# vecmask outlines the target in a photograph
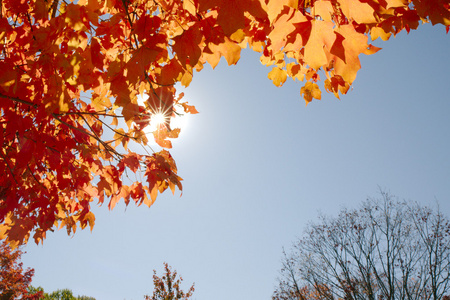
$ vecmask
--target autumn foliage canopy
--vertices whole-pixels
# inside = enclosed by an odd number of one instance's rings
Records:
[[[180,129],[170,127],[170,119],[177,114],[197,113],[196,109],[183,100],[183,94],[176,94],[175,85],[189,86],[195,71],[200,71],[208,64],[215,68],[223,56],[229,65],[238,63],[242,49],[247,47],[261,54],[261,62],[271,68],[267,76],[279,87],[290,77],[303,82],[300,93],[307,103],[321,98],[321,91],[317,83],[322,80],[325,90],[338,96],[347,92],[360,68],[359,54],[372,54],[380,50],[369,43],[378,38],[385,40],[403,30],[415,29],[423,22],[450,26],[450,6],[448,0],[154,0],[0,0],[0,172],[0,237],[15,245],[27,242],[31,234],[37,243],[44,239],[48,230],[65,227],[70,234],[78,228],[93,227],[95,219],[90,207],[94,201],[101,204],[107,201],[110,210],[119,202],[152,205],[158,194],[169,188],[172,192],[183,187],[174,160],[167,149],[171,148],[170,139],[178,137]],[[158,152],[150,149],[145,131],[156,113],[162,113],[166,119],[153,133],[153,138],[163,149]],[[138,103],[138,95],[148,99],[142,104]]]
[[[30,286],[34,273],[34,269],[23,269],[23,264],[19,261],[23,252],[19,249],[12,250],[4,241],[0,243],[0,299],[7,299],[38,300],[42,298],[43,294],[41,291],[29,291]]]

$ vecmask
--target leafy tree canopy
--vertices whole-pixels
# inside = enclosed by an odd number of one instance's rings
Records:
[[[29,291],[39,291],[44,294],[38,299],[40,300],[95,300],[95,298],[86,296],[74,296],[72,290],[68,289],[60,289],[51,293],[45,293],[42,287],[36,287],[38,288],[31,287],[30,286]]]
[[[215,68],[223,56],[229,65],[239,62],[241,50],[246,47],[261,53],[261,63],[272,68],[267,76],[277,86],[282,86],[288,77],[303,82],[300,92],[306,103],[322,98],[318,82],[322,79],[325,90],[338,96],[347,92],[360,68],[359,54],[375,54],[379,49],[369,43],[378,38],[386,40],[403,30],[415,29],[422,23],[428,22],[450,26],[450,0],[174,0],[32,0],[28,1],[0,0],[0,145],[0,237],[15,245],[26,243],[32,233],[36,244],[44,239],[48,230],[65,227],[70,235],[78,228],[94,227],[95,217],[91,210],[92,202],[104,203],[106,198],[110,210],[122,199],[127,205],[131,202],[151,206],[160,192],[182,189],[175,162],[167,149],[171,148],[170,140],[178,136],[180,129],[170,127],[170,119],[177,114],[198,112],[176,93],[174,84],[189,85],[195,71],[201,71],[206,63]],[[154,122],[157,113],[165,118],[155,129],[152,136],[163,149],[157,153],[149,147],[144,129]],[[143,179],[124,180],[133,173],[143,174]],[[143,146],[141,152],[130,146],[130,142]],[[138,95],[146,98],[143,104],[138,103]]]
[[[152,296],[146,295],[144,297],[145,300],[176,300],[174,299],[186,300],[190,299],[195,291],[194,284],[193,284],[186,293],[181,288],[181,284],[183,280],[181,276],[178,276],[176,271],[173,271],[171,267],[166,263],[164,263],[164,273],[161,277],[157,276],[156,270],[154,270],[153,280],[154,290]]]
[[[42,296],[42,292],[37,290],[29,290],[30,284],[34,275],[34,269],[29,268],[25,270],[23,269],[23,265],[20,261],[22,251],[18,249],[12,250],[6,242],[2,242],[0,246],[0,300],[7,300],[17,299],[30,300],[38,300]]]

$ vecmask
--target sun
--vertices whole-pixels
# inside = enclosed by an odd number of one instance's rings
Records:
[[[149,125],[144,128],[144,132],[148,135],[153,135],[153,132],[157,131],[157,130],[165,128],[169,125],[171,130],[178,128],[183,132],[186,129],[187,121],[186,115],[181,113],[177,112],[176,107],[172,107],[174,112],[172,116],[169,116],[167,111],[161,110],[151,113]],[[145,96],[138,96],[138,104],[145,107],[148,96],[144,95]]]
[[[155,131],[161,127],[164,126],[168,118],[167,118],[163,112],[159,112],[152,114],[150,118],[150,126],[149,131],[151,132]]]

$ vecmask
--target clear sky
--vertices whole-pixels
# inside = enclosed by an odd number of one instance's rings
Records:
[[[270,69],[260,65],[258,54],[246,50],[237,66],[227,67],[224,61],[213,71],[208,65],[202,72],[195,74],[192,84],[185,92],[187,100],[196,106],[201,114],[189,117],[187,126],[171,152],[177,163],[184,187],[183,196],[167,193],[159,197],[151,208],[119,205],[110,213],[106,205],[95,209],[97,220],[93,231],[79,231],[70,238],[64,229],[49,234],[43,245],[37,246],[30,241],[22,258],[25,266],[35,268],[34,286],[42,286],[47,291],[70,287],[75,294],[91,296],[99,300],[143,299],[144,294],[152,294],[152,270],[156,269],[161,275],[163,262],[167,262],[183,276],[186,290],[193,281],[196,288],[193,299],[204,300],[269,300],[276,284],[283,246],[288,248],[297,237],[301,236],[306,222],[315,220],[318,212],[335,215],[342,206],[354,207],[367,197],[376,197],[379,186],[402,198],[432,205],[439,203],[442,211],[450,216],[450,58],[450,37],[443,26],[433,27],[425,25],[407,35],[403,33],[387,42],[375,41],[383,50],[374,55],[361,57],[363,67],[359,73],[351,91],[339,100],[323,92],[321,101],[315,101],[306,106],[299,93],[301,84],[289,81],[281,88],[276,88],[266,76]]]

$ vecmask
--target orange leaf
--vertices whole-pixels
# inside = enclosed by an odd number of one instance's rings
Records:
[[[208,46],[214,57],[211,62],[207,59],[210,64],[214,67],[216,66],[218,62],[217,57],[224,56],[228,63],[228,65],[236,64],[240,58],[241,47],[237,44],[225,36],[224,39],[220,44],[214,44],[210,43]]]
[[[375,16],[375,11],[368,3],[357,0],[338,0],[341,6],[342,11],[347,18],[353,20],[359,24],[368,24],[377,23]]]
[[[276,20],[279,15],[283,13],[281,12],[286,8],[284,7],[292,8],[296,10],[298,9],[298,0],[272,0],[267,2],[267,9],[268,17],[271,23]]]
[[[334,14],[334,10],[332,5],[330,1],[315,1],[313,6],[312,11],[316,16],[320,16],[324,21],[330,22],[332,21],[332,17]]]
[[[185,103],[181,103],[181,106],[182,104],[184,110],[186,113],[195,114],[200,113],[196,110],[195,106],[187,105],[186,101]]]
[[[367,36],[356,31],[352,25],[341,25],[336,31],[336,39],[330,52],[332,54],[335,61],[334,67],[336,74],[342,76],[344,80],[351,84],[356,77],[357,72],[361,67],[359,57],[358,59],[359,54],[366,52],[368,47],[367,40]]]
[[[88,212],[85,216],[85,220],[88,222],[90,229],[91,233],[95,224],[95,216],[92,212]]]
[[[283,85],[287,78],[287,74],[286,71],[277,67],[274,67],[268,74],[268,78],[271,79],[276,86],[279,87]]]
[[[310,102],[311,102],[313,98],[316,99],[320,100],[321,98],[321,92],[317,84],[311,82],[307,82],[301,89],[300,92],[301,96],[302,94],[305,100],[306,104],[306,105]]]
[[[382,40],[386,41],[390,38],[391,34],[391,32],[385,32],[385,30],[381,27],[372,27],[370,31],[371,38],[373,41],[380,37]]]
[[[311,21],[311,30],[308,41],[305,45],[304,58],[306,62],[311,68],[318,69],[329,62],[326,55],[334,41],[335,37],[333,29],[333,24],[330,22],[316,20]],[[327,46],[327,50],[323,49]]]
[[[197,12],[197,1],[193,0],[186,0],[184,1],[183,2],[183,9],[187,10],[191,15],[195,16]]]

